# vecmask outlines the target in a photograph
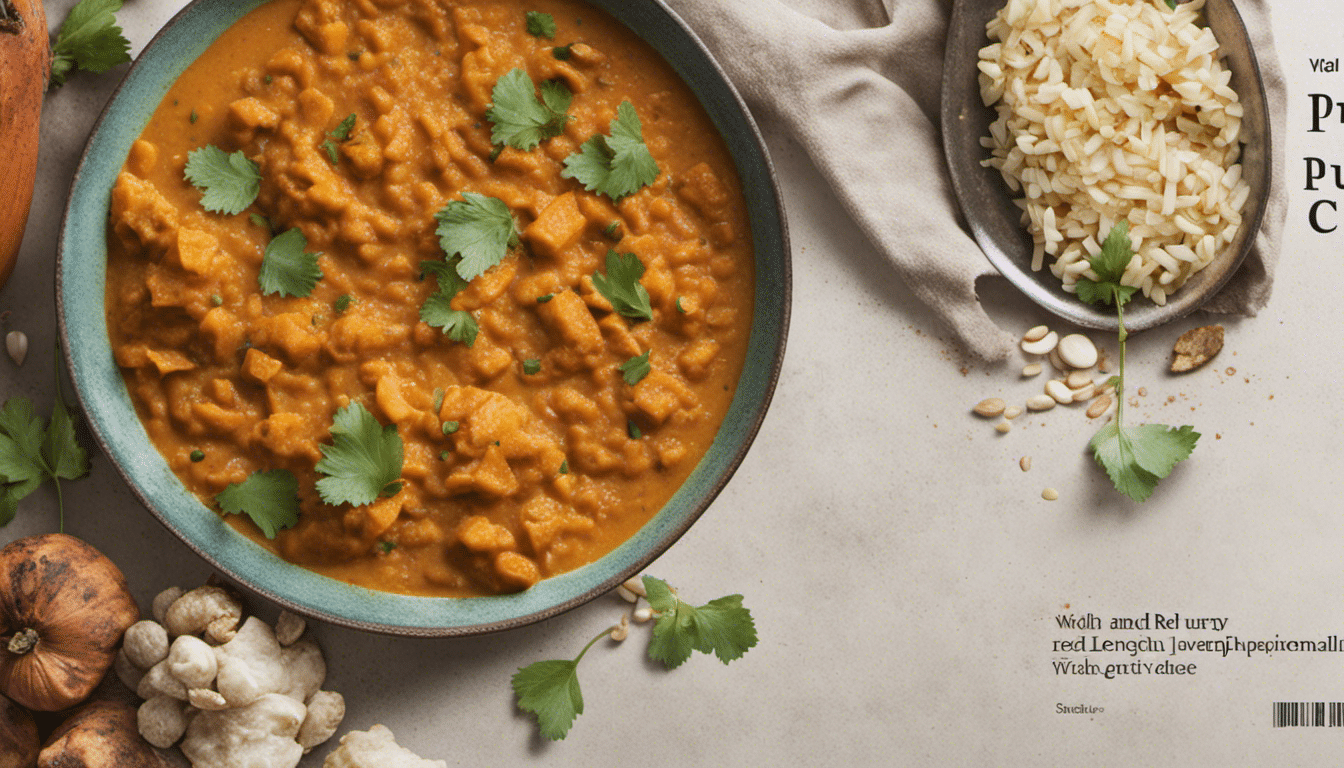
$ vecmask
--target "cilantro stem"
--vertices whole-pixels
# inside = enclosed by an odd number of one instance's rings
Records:
[[[1123,426],[1122,417],[1124,401],[1124,386],[1126,351],[1127,331],[1124,324],[1123,315],[1123,302],[1117,298],[1116,302],[1118,323],[1118,340],[1119,350],[1118,371],[1115,389],[1116,397],[1116,421],[1117,427]]]
[[[587,643],[574,660],[576,666],[592,646],[604,637],[608,636],[614,631],[615,627],[613,626],[608,628],[594,637]]]

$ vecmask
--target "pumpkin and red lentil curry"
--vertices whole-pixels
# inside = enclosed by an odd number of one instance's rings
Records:
[[[740,187],[728,151],[688,89],[648,46],[601,11],[567,0],[273,0],[242,18],[181,75],[134,144],[112,194],[106,310],[114,354],[148,435],[189,489],[240,530],[285,558],[328,576],[380,590],[422,595],[469,596],[515,591],[592,561],[630,537],[672,496],[713,441],[741,373],[752,313],[752,250]]]

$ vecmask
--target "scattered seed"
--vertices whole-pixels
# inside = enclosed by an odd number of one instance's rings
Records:
[[[636,602],[639,596],[635,594],[621,585],[616,588],[616,592],[621,598],[627,602],[632,603]]]
[[[1082,334],[1070,334],[1059,340],[1058,351],[1063,362],[1074,369],[1089,369],[1097,363],[1098,357],[1097,348],[1087,336]]]
[[[1148,393],[1146,387],[1138,387],[1136,394],[1141,397],[1146,397]]]
[[[1056,348],[1059,340],[1057,332],[1051,331],[1040,339],[1033,341],[1028,341],[1024,340],[1021,345],[1022,350],[1028,354],[1039,355],[1047,354]]]
[[[977,415],[988,418],[996,417],[1004,413],[1005,409],[1005,402],[1000,398],[992,397],[981,401],[974,406],[973,410]]]
[[[1019,406],[1013,405],[1014,406],[1009,406],[1004,410],[1003,417],[1008,420],[1014,419],[1021,414],[1023,409]]]
[[[1049,328],[1044,325],[1038,325],[1028,330],[1022,337],[1022,342],[1035,342],[1044,338],[1049,332]]]
[[[1076,390],[1093,383],[1091,376],[1083,371],[1074,371],[1068,375],[1065,382],[1069,389]]]
[[[634,611],[632,615],[633,620],[638,623],[643,623],[652,619],[652,609],[647,606],[641,606]]]
[[[1039,363],[1032,363],[1027,365],[1023,368],[1021,373],[1022,377],[1027,378],[1035,377],[1041,373],[1043,369]]]
[[[620,623],[611,627],[610,637],[613,641],[620,642],[625,640],[628,636],[629,624],[629,616],[622,616]]]
[[[1051,380],[1046,382],[1044,389],[1046,395],[1050,397],[1056,402],[1062,404],[1073,402],[1073,394],[1063,381]]]
[[[1176,373],[1188,372],[1205,364],[1222,349],[1224,341],[1224,329],[1219,324],[1194,328],[1180,335],[1173,348],[1173,359],[1170,366],[1171,372]]]
[[[1109,373],[1111,369],[1109,360],[1108,360],[1103,357],[1098,363],[1097,368],[1100,373]]]
[[[1095,393],[1095,385],[1088,383],[1082,387],[1072,390],[1073,395],[1072,402],[1078,403],[1086,401],[1092,398]]]
[[[1043,411],[1051,409],[1057,404],[1055,399],[1046,394],[1041,394],[1030,397],[1026,402],[1027,409],[1033,411]]]
[[[1092,402],[1085,414],[1089,419],[1094,419],[1105,413],[1110,407],[1112,403],[1111,397],[1107,394],[1102,394]]]
[[[1030,456],[1024,456],[1019,459],[1019,464],[1021,471],[1026,472],[1030,470],[1032,464],[1032,460]]]
[[[995,427],[996,431],[1002,434],[1008,433],[1011,429],[1011,422],[1005,420],[998,423]]]
[[[1041,495],[1044,500],[1051,501],[1057,500],[1059,498],[1059,494],[1056,489],[1047,487],[1043,490]]]
[[[625,581],[621,586],[632,593],[641,597],[646,596],[646,591],[641,577],[637,575]]]
[[[1057,349],[1050,352],[1047,359],[1056,370],[1062,373],[1067,373],[1069,369],[1065,364],[1060,357]]]
[[[5,342],[8,354],[17,366],[21,366],[26,358],[28,347],[28,339],[25,333],[17,331],[10,331],[6,336]]]

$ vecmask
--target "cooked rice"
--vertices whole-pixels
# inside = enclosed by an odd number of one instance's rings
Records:
[[[1121,282],[1137,287],[1159,306],[1193,274],[1207,265],[1236,237],[1250,187],[1241,179],[1240,150],[1241,104],[1218,57],[1219,44],[1210,30],[1197,24],[1205,0],[1193,0],[1170,10],[1164,0],[1010,0],[986,28],[992,42],[979,53],[981,95],[986,105],[996,105],[998,116],[981,142],[993,155],[982,164],[999,169],[1009,189],[1024,196],[1015,201],[1034,240],[1032,270],[1041,270],[1047,254],[1053,258],[1050,269],[1071,293],[1079,276],[1096,279],[1088,263],[1116,221],[1128,219],[1135,253]]]

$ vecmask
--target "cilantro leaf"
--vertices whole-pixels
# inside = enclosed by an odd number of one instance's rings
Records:
[[[469,347],[473,345],[479,330],[475,319],[469,312],[452,308],[451,301],[456,294],[467,287],[468,282],[459,275],[455,260],[450,262],[434,261],[421,262],[421,273],[434,275],[438,284],[438,290],[427,298],[420,308],[420,319],[432,326],[440,328],[451,339]]]
[[[1124,305],[1136,291],[1137,287],[1121,285],[1124,273],[1133,255],[1132,244],[1128,234],[1129,226],[1128,221],[1122,220],[1115,224],[1103,242],[1099,253],[1088,261],[1093,271],[1099,277],[1096,281],[1086,278],[1079,278],[1075,284],[1078,298],[1088,304]]]
[[[281,528],[289,528],[297,524],[299,508],[297,479],[289,470],[278,469],[264,472],[255,472],[241,483],[231,484],[214,497],[221,509],[229,514],[247,514],[268,539],[274,539]]]
[[[21,396],[9,398],[0,409],[0,484],[0,527],[10,522],[16,513],[18,502],[29,495],[49,478],[56,483],[58,501],[63,519],[63,503],[60,496],[59,481],[63,479],[74,480],[82,477],[90,471],[87,453],[77,440],[73,421],[57,387],[50,422],[46,430],[31,401]]]
[[[570,118],[566,112],[572,100],[572,92],[560,81],[546,81],[541,84],[541,98],[537,99],[536,88],[524,69],[516,68],[500,77],[492,91],[492,104],[484,116],[493,123],[491,138],[493,144],[510,146],[523,151],[530,151],[543,140],[559,135]]]
[[[651,372],[651,366],[649,362],[650,350],[641,355],[630,358],[618,366],[618,370],[622,373],[623,378],[627,385],[634,386]]]
[[[89,472],[89,462],[87,453],[77,440],[73,421],[61,396],[58,393],[53,402],[51,421],[42,442],[41,456],[52,476],[56,478],[72,480],[82,477]]]
[[[353,402],[335,413],[331,430],[334,445],[319,445],[324,457],[316,466],[317,472],[327,476],[317,480],[316,487],[324,502],[332,505],[347,503],[356,506],[372,503],[400,478],[403,461],[403,444],[394,424],[384,426],[359,403]]]
[[[344,141],[348,140],[356,122],[357,117],[355,113],[351,113],[340,123],[336,129],[328,133],[329,138],[339,141]]]
[[[259,192],[261,176],[258,166],[246,158],[240,150],[229,155],[214,145],[207,145],[189,153],[185,169],[185,178],[203,192],[201,203],[206,210],[229,215],[240,213],[254,202]]]
[[[52,48],[52,60],[49,84],[55,88],[63,84],[75,68],[98,74],[108,71],[113,67],[131,60],[129,53],[130,44],[116,24],[115,14],[123,5],[122,0],[82,0],[71,9],[60,29]]]
[[[618,115],[609,125],[610,137],[596,135],[584,143],[577,152],[566,158],[561,176],[576,179],[589,191],[595,191],[617,200],[632,194],[653,181],[659,173],[659,169],[642,137],[642,124],[632,104],[624,100],[618,107]]]
[[[278,294],[282,296],[307,297],[324,274],[318,265],[317,258],[320,254],[306,252],[307,241],[301,230],[294,228],[274,237],[266,247],[258,278],[263,294]]]
[[[1200,435],[1189,426],[1174,428],[1156,424],[1147,424],[1127,429],[1113,420],[1095,434],[1089,444],[1093,451],[1095,460],[1107,473],[1117,490],[1138,502],[1145,501],[1153,492],[1159,480],[1168,476],[1176,463],[1190,456]]]
[[[442,248],[449,259],[460,255],[461,259],[457,264],[457,271],[463,280],[469,281],[502,261],[510,246],[516,245],[519,241],[512,215],[503,200],[470,192],[463,192],[461,201],[451,201],[434,216],[439,223],[436,231]]]
[[[339,164],[338,146],[334,141],[327,139],[320,145],[327,155],[330,163],[334,165]]]
[[[530,35],[552,39],[556,36],[557,26],[552,14],[529,11],[526,15],[526,30]]]
[[[648,600],[657,617],[648,651],[649,657],[662,662],[671,670],[689,659],[692,650],[713,654],[725,664],[742,657],[757,641],[754,623],[749,611],[742,607],[742,595],[732,595],[719,598],[697,608],[681,600],[664,581],[646,575],[642,578]]]
[[[621,254],[609,249],[606,256],[606,276],[594,271],[592,278],[595,287],[613,306],[618,313],[627,317],[642,320],[652,320],[650,296],[639,280],[646,268],[634,253]]]
[[[441,293],[434,293],[421,305],[420,318],[429,325],[440,328],[450,339],[464,344],[469,347],[473,345],[479,331],[479,327],[474,317],[467,311],[452,309],[449,298]]]
[[[512,686],[518,699],[518,707],[536,715],[541,733],[546,739],[559,740],[566,736],[577,716],[583,712],[584,703],[577,675],[577,660],[552,660],[537,662],[520,669],[512,678]]]

